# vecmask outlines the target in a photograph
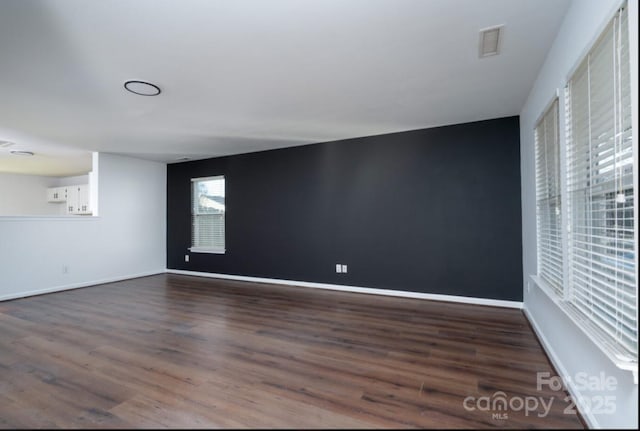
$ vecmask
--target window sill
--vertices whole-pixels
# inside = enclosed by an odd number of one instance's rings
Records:
[[[213,249],[196,247],[192,247],[188,249],[188,250],[193,253],[198,253],[219,254],[223,254],[227,253],[225,249]]]
[[[584,316],[572,307],[568,301],[560,297],[542,280],[536,275],[530,275],[531,279],[535,284],[548,298],[554,302],[558,307],[590,340],[598,348],[620,369],[629,371],[633,373],[634,384],[638,385],[638,364],[637,360],[632,360],[625,356],[621,349],[617,348],[610,343],[605,335]]]

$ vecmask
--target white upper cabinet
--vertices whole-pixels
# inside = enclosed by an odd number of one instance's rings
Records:
[[[87,215],[91,213],[89,202],[89,188],[88,184],[84,184],[80,185],[66,186],[67,194],[66,203],[67,214]]]
[[[51,203],[57,203],[66,202],[66,187],[55,187],[47,189],[47,201]]]
[[[66,206],[65,213],[73,215],[91,215],[89,192],[89,184],[79,184],[81,185],[76,185],[48,188],[47,191],[47,201],[54,203],[65,203]]]

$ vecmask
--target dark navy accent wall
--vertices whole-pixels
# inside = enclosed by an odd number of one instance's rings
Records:
[[[519,124],[518,116],[499,119],[288,148],[168,165],[167,268],[238,275],[518,301],[522,301],[522,271]],[[224,175],[226,179],[226,255],[189,253],[191,233],[190,198],[191,178]],[[348,274],[336,274],[335,263],[348,264]],[[190,254],[190,262],[184,262],[184,254]]]

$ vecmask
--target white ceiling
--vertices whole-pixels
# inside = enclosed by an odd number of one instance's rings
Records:
[[[50,171],[40,173],[58,175],[79,173],[59,160],[87,151],[115,152],[152,160],[171,162],[181,157],[203,158],[515,115],[519,113],[568,6],[569,0],[120,0],[98,1],[72,0],[0,0],[0,139],[17,143],[10,149],[26,149],[38,153],[32,158],[8,156],[8,149],[0,149],[0,171],[30,170],[19,166],[39,157],[54,157],[43,163]],[[505,24],[501,55],[478,59],[479,29]],[[162,87],[159,97],[140,97],[124,91],[123,84],[128,79],[148,80]]]

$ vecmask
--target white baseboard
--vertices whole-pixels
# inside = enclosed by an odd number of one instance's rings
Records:
[[[553,348],[544,335],[536,321],[526,307],[523,307],[524,314],[529,321],[548,356],[554,366],[558,372],[560,376],[568,376],[570,375]],[[595,416],[589,412],[580,411],[581,415],[586,422],[589,429],[599,429],[601,428]],[[581,399],[581,395],[575,386],[575,384],[571,379],[566,379],[567,381],[565,385],[569,393],[573,400]],[[575,403],[578,410],[580,407],[579,403]]]
[[[243,276],[181,270],[167,269],[166,273],[194,276],[242,281],[305,287],[361,293],[379,295],[422,299],[492,306],[522,309],[523,302],[458,296],[394,290],[388,289],[371,288],[331,284],[288,280]]]
[[[324,289],[378,295],[421,299],[491,306],[522,309],[524,303],[517,301],[500,300],[471,297],[437,294],[387,289],[370,288],[344,285],[266,278],[202,272],[181,270],[165,269],[159,270],[89,281],[78,283],[4,295],[0,296],[0,301],[3,301],[91,286],[165,273],[242,281],[304,287]]]
[[[125,280],[142,277],[165,273],[165,268],[160,270],[152,271],[142,273],[113,277],[85,282],[76,283],[48,288],[29,291],[9,294],[0,296],[0,301],[4,301],[32,296],[80,288]]]

